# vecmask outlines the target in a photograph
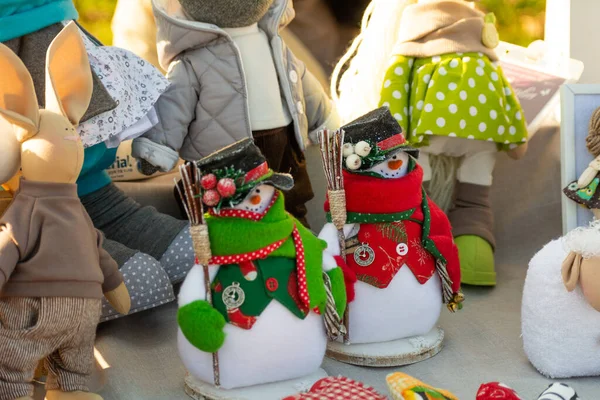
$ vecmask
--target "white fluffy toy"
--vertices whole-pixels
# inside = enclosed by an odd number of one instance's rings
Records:
[[[552,241],[536,254],[530,262],[524,288],[522,307],[522,333],[525,352],[531,362],[542,374],[551,378],[564,378],[600,375],[600,342],[599,338],[600,326],[600,305],[598,301],[600,269],[600,221],[595,221],[588,226],[575,229],[562,238]]]

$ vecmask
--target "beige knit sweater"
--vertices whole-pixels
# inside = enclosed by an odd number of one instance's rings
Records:
[[[402,15],[398,40],[394,51],[394,55],[403,55],[409,57],[422,58],[451,53],[481,52],[486,55],[493,61],[497,62],[498,58],[494,50],[485,46],[482,41],[482,36],[485,15],[481,12],[470,7],[466,1],[460,0],[435,0],[411,5],[406,8]]]

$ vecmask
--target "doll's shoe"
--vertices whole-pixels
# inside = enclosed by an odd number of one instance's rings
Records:
[[[463,235],[455,238],[455,243],[458,248],[461,267],[461,283],[470,285],[483,286],[496,286],[496,275],[494,265],[494,254],[491,245],[485,240],[480,237],[472,235]]]
[[[57,390],[49,390],[46,394],[45,400],[104,400],[101,396],[93,393],[80,391],[70,392],[64,392]]]

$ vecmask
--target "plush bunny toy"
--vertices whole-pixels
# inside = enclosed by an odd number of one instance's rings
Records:
[[[130,298],[116,263],[102,247],[102,235],[97,231],[77,196],[76,181],[83,163],[83,145],[74,127],[86,111],[92,94],[92,79],[86,50],[75,24],[70,22],[48,48],[46,63],[46,109],[39,110],[32,78],[20,59],[7,47],[0,44],[0,119],[4,125],[0,159],[2,159],[0,178],[8,179],[21,167],[22,178],[12,203],[0,221],[0,360],[0,400],[32,399],[33,391],[32,379],[38,361],[45,358],[48,372],[46,399],[98,400],[100,396],[89,393],[86,385],[93,366],[93,347],[96,329],[101,313],[101,301],[103,294],[116,310],[126,315],[130,307]]]

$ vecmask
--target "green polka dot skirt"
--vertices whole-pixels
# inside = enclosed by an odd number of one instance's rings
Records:
[[[401,56],[394,56],[387,71],[382,89],[380,105],[389,107],[392,114],[399,121],[411,145],[428,145],[430,135],[457,137],[468,139],[494,141],[500,150],[513,149],[527,140],[526,122],[518,100],[499,66],[495,66],[483,53],[454,53],[429,58],[417,59]]]

